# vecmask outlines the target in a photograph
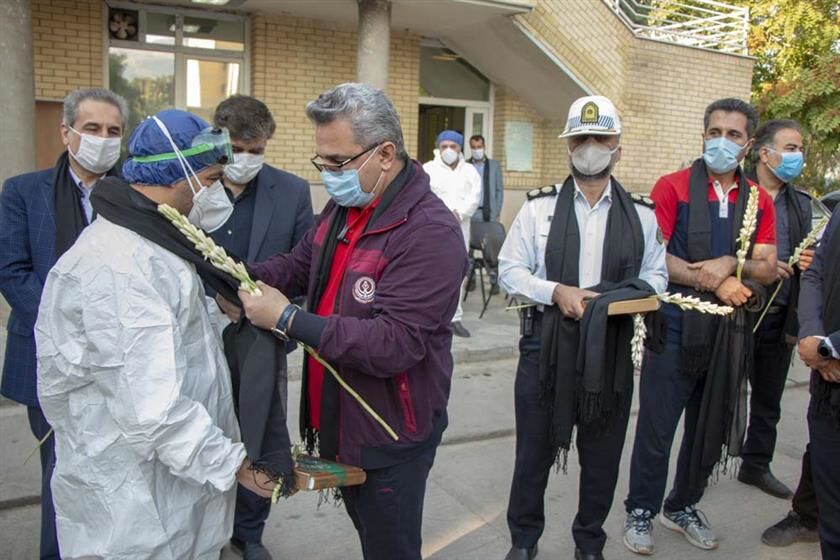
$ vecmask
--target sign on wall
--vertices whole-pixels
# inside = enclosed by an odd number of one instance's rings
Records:
[[[529,172],[533,170],[533,124],[525,122],[507,122],[505,129],[505,148],[506,170],[511,171]]]

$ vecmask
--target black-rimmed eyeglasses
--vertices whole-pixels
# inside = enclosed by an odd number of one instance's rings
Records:
[[[313,156],[310,161],[316,169],[320,172],[325,170],[334,172],[339,171],[345,166],[351,162],[357,159],[374,148],[379,145],[379,142],[368,147],[358,154],[338,163],[326,161],[318,155]]]

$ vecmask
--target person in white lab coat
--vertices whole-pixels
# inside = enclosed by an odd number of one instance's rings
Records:
[[[99,180],[91,199],[98,217],[86,228],[76,244],[62,256],[47,277],[36,325],[38,395],[45,415],[55,430],[56,462],[52,483],[61,558],[153,559],[217,559],[232,532],[236,481],[267,497],[272,483],[250,469],[235,417],[230,377],[218,333],[213,329],[205,304],[205,292],[194,262],[179,253],[177,230],[172,229],[171,244],[166,237],[170,224],[155,211],[164,202],[189,216],[191,222],[210,231],[223,224],[230,212],[230,203],[220,183],[224,162],[233,159],[226,130],[210,130],[206,122],[184,111],[168,110],[141,123],[129,141],[130,158],[124,166],[125,181],[115,177]]]
[[[470,226],[471,218],[479,206],[481,191],[481,177],[473,165],[465,161],[462,153],[464,138],[462,134],[451,130],[445,130],[437,136],[435,158],[423,165],[424,171],[429,175],[432,190],[446,205],[454,213],[460,224],[466,247],[469,252]],[[470,334],[461,321],[463,312],[461,303],[464,295],[464,286],[462,285],[458,307],[452,321],[453,335],[469,338]]]

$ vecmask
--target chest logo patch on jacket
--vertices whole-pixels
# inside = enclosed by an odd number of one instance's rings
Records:
[[[375,282],[371,277],[363,276],[354,283],[352,292],[355,300],[360,303],[364,304],[368,304],[373,301],[376,287]]]

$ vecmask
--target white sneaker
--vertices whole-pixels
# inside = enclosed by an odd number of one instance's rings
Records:
[[[699,510],[694,506],[689,506],[684,509],[674,512],[670,512],[664,511],[660,517],[660,522],[664,527],[683,534],[688,541],[693,545],[704,550],[712,550],[718,547],[718,538],[710,526],[707,517]]]
[[[627,513],[625,524],[623,541],[626,547],[631,551],[637,554],[647,556],[652,555],[654,551],[654,540],[652,534],[652,521],[654,516],[652,512],[642,509],[635,509]]]

